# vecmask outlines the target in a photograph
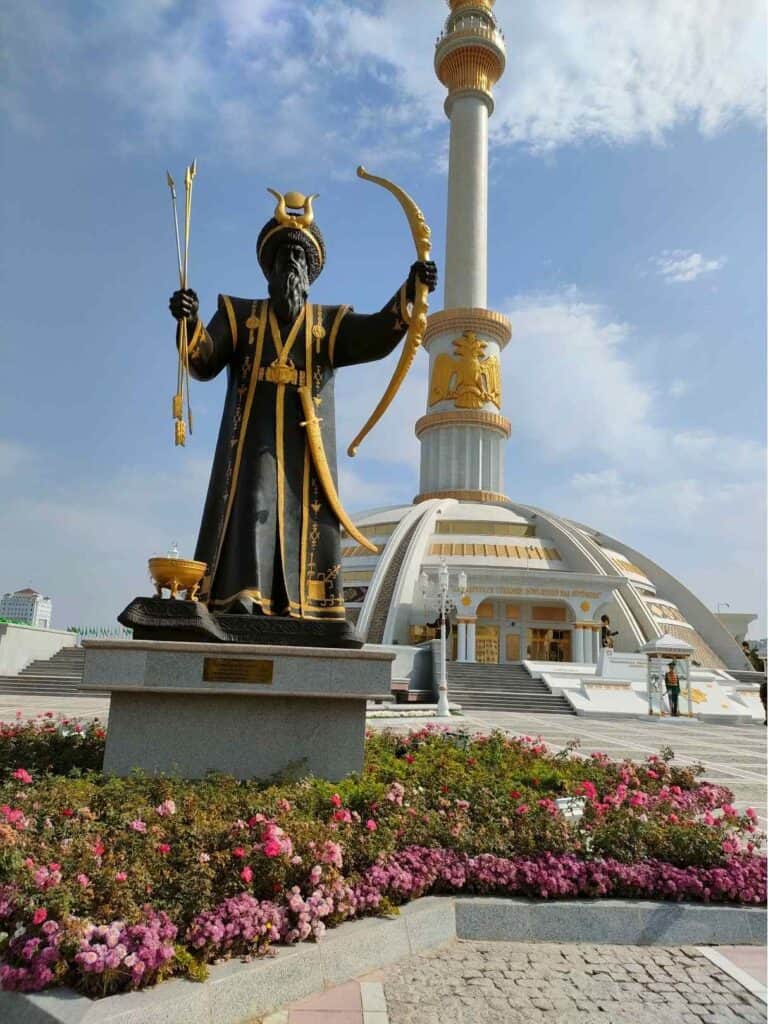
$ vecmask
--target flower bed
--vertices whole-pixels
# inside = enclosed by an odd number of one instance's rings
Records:
[[[766,862],[758,854],[754,811],[737,814],[728,790],[700,781],[701,768],[679,768],[668,750],[640,764],[610,761],[603,753],[580,757],[574,748],[553,755],[539,739],[494,735],[472,739],[429,727],[404,738],[385,733],[368,736],[364,773],[335,784],[311,778],[268,786],[220,776],[193,782],[170,778],[105,778],[95,771],[104,735],[97,723],[84,726],[45,719],[0,730],[0,763],[6,773],[0,792],[0,986],[27,992],[63,982],[96,997],[144,986],[173,974],[204,978],[207,964],[223,957],[260,955],[274,942],[291,943],[321,936],[325,928],[359,915],[390,913],[396,905],[425,894],[458,892],[548,898],[610,896],[764,904]]]

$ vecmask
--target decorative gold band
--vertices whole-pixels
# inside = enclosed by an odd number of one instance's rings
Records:
[[[504,71],[504,61],[495,49],[478,44],[478,41],[453,49],[440,59],[436,69],[438,78],[451,91],[466,89],[474,89],[489,93]]]
[[[495,413],[478,410],[463,410],[459,411],[439,412],[423,415],[417,422],[415,426],[415,433],[418,439],[426,430],[449,426],[479,426],[497,431],[507,438],[511,436],[511,422],[505,417]]]
[[[462,501],[468,501],[482,503],[507,503],[511,500],[505,495],[495,492],[483,490],[440,490],[442,491],[425,492],[414,497],[414,503],[420,503],[427,500],[453,498]]]
[[[471,330],[478,334],[492,337],[502,348],[508,343],[512,335],[512,329],[510,321],[500,313],[477,307],[468,307],[464,308],[453,308],[440,311],[429,316],[423,344],[428,345],[431,339],[440,334],[454,331],[460,333]]]

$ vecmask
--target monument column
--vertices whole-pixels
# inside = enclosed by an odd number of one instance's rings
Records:
[[[431,359],[426,413],[415,425],[421,445],[420,491],[417,501],[435,497],[454,497],[461,500],[505,501],[503,475],[505,447],[512,428],[501,412],[501,378],[500,353],[511,338],[511,327],[505,316],[487,308],[488,119],[494,110],[492,88],[505,69],[505,43],[493,13],[495,0],[448,0],[450,12],[436,47],[435,72],[448,91],[444,109],[450,121],[449,177],[445,269],[445,309],[430,316],[423,344]]]

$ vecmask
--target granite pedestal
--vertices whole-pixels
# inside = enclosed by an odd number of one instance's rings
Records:
[[[167,773],[195,779],[214,771],[242,778],[268,778],[276,774],[313,775],[335,780],[363,767],[366,701],[390,697],[392,653],[297,647],[125,640],[87,641],[83,689],[111,693],[104,771],[124,776],[137,767],[150,774]]]

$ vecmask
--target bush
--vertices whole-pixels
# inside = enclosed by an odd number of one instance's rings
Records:
[[[273,942],[289,943],[319,937],[326,927],[365,913],[383,913],[421,893],[461,891],[554,898],[616,895],[758,904],[765,901],[764,867],[752,809],[739,816],[728,790],[700,781],[701,768],[676,767],[670,751],[639,764],[611,761],[602,753],[581,758],[572,748],[553,756],[539,738],[496,735],[472,738],[427,727],[404,738],[385,733],[367,736],[365,771],[334,784],[315,778],[268,785],[219,775],[196,781],[136,775],[120,779],[98,774],[103,738],[101,726],[44,720],[4,727],[0,737],[0,950],[6,959],[0,973],[2,987],[28,991],[64,982],[93,996],[139,988],[173,974],[202,978],[207,964],[220,957],[264,954]],[[565,818],[560,798],[570,798],[582,811],[580,818]]]

